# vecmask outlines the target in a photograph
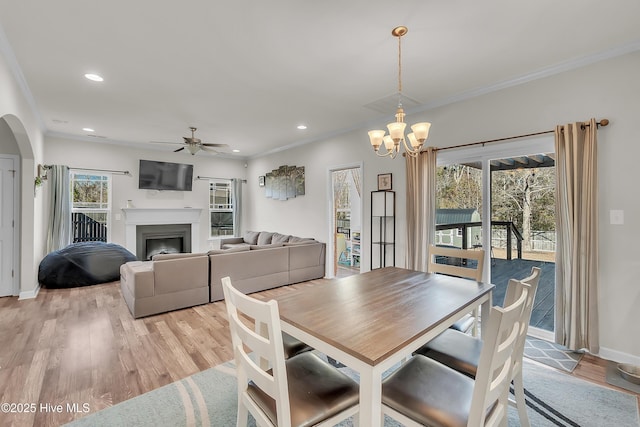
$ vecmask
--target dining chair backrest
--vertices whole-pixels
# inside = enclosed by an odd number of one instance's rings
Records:
[[[273,300],[264,302],[245,295],[233,287],[229,278],[225,277],[222,281],[224,295],[227,308],[238,381],[238,401],[242,400],[247,406],[255,408],[251,412],[254,417],[261,417],[257,425],[271,425],[267,415],[261,412],[248,392],[248,387],[251,382],[277,402],[276,407],[278,424],[285,426],[291,424],[291,415],[283,344],[277,302]],[[266,361],[271,370],[267,371],[259,364]],[[255,325],[260,323],[261,327],[256,329]]]
[[[465,250],[457,248],[438,246],[430,244],[428,254],[428,273],[438,273],[475,280],[476,282],[482,281],[484,260],[484,250]],[[478,335],[479,312],[477,308],[453,324],[450,328],[463,332],[472,331],[473,337]],[[462,266],[463,262],[468,262],[467,267]],[[469,260],[475,261],[475,263],[468,263]]]
[[[540,277],[541,271],[539,267],[532,267],[531,275],[521,280],[521,282],[527,284],[529,288],[520,324],[520,329],[514,353],[514,368],[512,377],[516,375],[521,368],[524,351],[529,324],[534,303]],[[517,288],[513,286],[508,286],[506,291],[504,305],[509,304],[517,299]]]
[[[433,273],[441,273],[459,277],[468,278],[477,281],[482,281],[484,258],[485,253],[484,250],[467,250],[449,247],[437,246],[432,244],[429,246],[428,261],[428,272]],[[444,258],[451,260],[472,260],[476,261],[474,266],[465,267],[461,265],[456,265],[448,263],[437,262],[437,260],[441,260]]]
[[[492,308],[483,342],[473,393],[469,415],[468,426],[488,426],[499,425],[505,420],[508,407],[508,398],[515,347],[519,336],[521,319],[529,291],[529,285],[512,279],[509,286],[515,288],[519,297],[511,304],[503,308],[497,307]]]

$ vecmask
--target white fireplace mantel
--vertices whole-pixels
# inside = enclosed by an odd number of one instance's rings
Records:
[[[136,250],[136,226],[141,225],[185,224],[191,224],[191,238],[192,252],[199,252],[199,225],[202,208],[122,208],[125,218],[125,247],[130,251],[135,254]]]

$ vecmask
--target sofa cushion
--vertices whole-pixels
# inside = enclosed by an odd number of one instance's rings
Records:
[[[290,235],[285,235],[275,232],[277,233],[273,233],[272,239],[271,243],[284,243],[289,241]]]
[[[221,245],[221,248],[222,250],[239,248],[245,248],[245,250],[248,250],[250,245],[247,243],[243,243],[226,243]]]
[[[287,241],[290,243],[295,243],[303,241],[314,240],[313,238],[303,238],[295,236],[290,236],[289,240]]]
[[[213,249],[208,251],[207,255],[212,255],[228,253],[241,252],[250,250],[250,245],[246,244],[239,244],[228,248],[220,249]]]
[[[170,260],[173,259],[187,258],[200,256],[207,255],[204,253],[170,253],[166,254],[157,254],[152,257],[152,261]]]
[[[256,245],[257,243],[260,232],[248,231],[247,231],[244,236],[244,242],[251,245]]]
[[[250,245],[250,249],[253,250],[267,249],[271,248],[275,248],[284,246],[284,243],[271,243],[273,244],[257,245]]]
[[[260,232],[260,233],[257,240],[257,245],[267,245],[272,243],[272,237],[274,233],[270,232]]]
[[[293,242],[287,242],[283,244],[286,246],[294,246],[310,244],[313,244],[320,243],[314,239],[307,239],[305,240],[301,240]]]

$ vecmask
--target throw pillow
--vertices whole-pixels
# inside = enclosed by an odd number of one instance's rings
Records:
[[[289,241],[290,235],[285,235],[278,233],[274,233],[272,237],[272,239],[271,243],[284,243]]]
[[[261,232],[260,233],[257,240],[257,245],[267,245],[272,243],[272,237],[274,233],[270,232],[263,232],[265,231]]]
[[[251,245],[253,245],[257,244],[257,242],[260,232],[248,231],[245,234],[243,239],[245,243],[247,243]]]

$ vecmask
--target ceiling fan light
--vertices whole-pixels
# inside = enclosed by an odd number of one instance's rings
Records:
[[[200,147],[194,144],[188,144],[187,146],[187,150],[192,154],[190,155],[194,155],[199,151]]]

